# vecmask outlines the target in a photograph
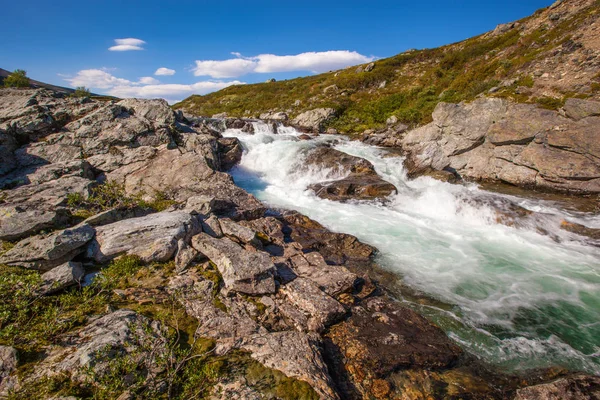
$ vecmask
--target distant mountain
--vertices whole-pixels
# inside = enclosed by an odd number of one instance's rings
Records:
[[[31,79],[30,78],[30,83],[32,88],[43,88],[67,94],[75,93],[75,89],[68,88],[49,84]],[[3,85],[3,80],[13,72],[5,70],[0,67],[0,85]]]
[[[226,112],[229,117],[257,117],[264,113],[284,112],[291,119],[308,110],[319,108],[333,108],[336,116],[329,119],[323,128],[334,128],[341,132],[359,133],[372,129],[382,129],[389,120],[412,127],[432,122],[432,113],[439,102],[456,103],[473,100],[479,96],[508,98],[514,102],[537,104],[543,108],[559,109],[569,97],[600,100],[600,32],[597,27],[600,14],[600,0],[559,0],[550,6],[516,22],[498,25],[495,30],[460,42],[434,49],[412,50],[368,64],[311,76],[274,82],[232,86],[204,96],[194,95],[173,106],[201,117]]]

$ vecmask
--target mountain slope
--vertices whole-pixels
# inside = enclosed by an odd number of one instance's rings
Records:
[[[192,96],[173,107],[195,114],[208,116],[226,111],[229,116],[254,117],[269,111],[284,111],[292,118],[304,111],[321,107],[333,107],[337,112],[336,117],[328,122],[328,126],[343,132],[353,133],[384,126],[387,119],[393,115],[401,122],[413,126],[431,122],[431,113],[439,102],[471,101],[480,95],[508,98],[519,103],[536,103],[546,108],[559,109],[567,98],[600,98],[599,54],[600,50],[600,27],[594,25],[599,16],[600,0],[567,0],[557,2],[531,16],[514,23],[499,25],[494,31],[457,43],[434,49],[415,50],[377,61],[371,66],[351,67],[340,71],[283,81],[234,86],[203,96]]]

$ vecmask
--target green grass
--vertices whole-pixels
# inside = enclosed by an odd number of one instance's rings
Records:
[[[440,101],[451,102],[470,101],[506,80],[515,79],[518,83],[493,96],[509,98],[518,102],[536,103],[549,108],[549,100],[541,100],[514,92],[518,86],[533,87],[536,80],[523,72],[532,62],[552,52],[570,39],[573,31],[598,13],[600,3],[596,2],[591,6],[576,14],[564,17],[556,24],[547,24],[523,36],[517,28],[496,36],[479,36],[454,44],[434,49],[427,49],[407,52],[375,62],[375,68],[370,72],[357,72],[355,67],[334,72],[265,84],[231,86],[220,91],[203,96],[194,95],[175,105],[198,115],[210,116],[217,113],[227,112],[229,116],[243,117],[256,116],[269,110],[286,111],[293,117],[306,110],[321,107],[333,107],[338,114],[327,125],[345,133],[361,132],[366,129],[383,127],[387,118],[394,114],[403,123],[414,126],[430,122],[433,109]],[[335,94],[324,93],[324,89],[332,85],[339,87]],[[579,94],[573,93],[564,95],[569,98]],[[520,21],[526,25],[530,17]],[[592,90],[600,90],[600,82]],[[297,100],[301,102],[300,106],[293,105]],[[379,87],[385,81],[385,87]]]

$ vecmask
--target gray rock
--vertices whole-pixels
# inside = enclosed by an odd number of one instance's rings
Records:
[[[86,224],[82,224],[75,227],[63,230],[49,235],[33,236],[19,242],[10,250],[0,257],[0,263],[2,263],[47,271],[70,260],[83,251],[83,247],[94,237],[95,231],[92,227]]]
[[[600,377],[583,375],[577,375],[559,379],[552,382],[528,387],[517,390],[514,400],[577,400],[600,399]]]
[[[210,217],[202,220],[202,230],[211,236],[217,238],[223,237],[223,231],[222,231],[219,219],[216,216],[212,215]]]
[[[398,118],[394,115],[392,115],[386,120],[386,124],[391,125],[396,124],[398,122]]]
[[[295,378],[309,383],[317,393],[321,399],[338,399],[334,386],[320,352],[320,343],[319,336],[315,334],[308,334],[292,331],[286,331],[246,337],[241,343],[239,347],[244,350],[251,352],[251,357],[268,367],[283,372],[286,376]]]
[[[16,349],[12,347],[8,346],[0,346],[0,383],[16,369],[18,365],[18,353]]]
[[[108,363],[117,355],[127,355],[135,362],[139,362],[141,367],[144,367],[149,375],[157,372],[156,364],[158,359],[165,355],[167,339],[163,336],[163,329],[158,323],[130,310],[122,309],[97,319],[87,325],[83,328],[67,336],[61,346],[54,347],[45,359],[37,365],[34,372],[25,382],[32,380],[66,374],[76,381],[80,381],[87,378],[86,368],[91,368],[101,375],[106,371]],[[142,346],[149,346],[153,351],[148,354],[146,348],[143,352],[137,351]]]
[[[38,292],[42,295],[48,295],[63,290],[68,287],[74,285],[79,284],[85,273],[85,271],[81,263],[73,262],[68,262],[54,268],[47,272],[41,275],[42,284]]]
[[[335,110],[332,108],[318,108],[312,110],[306,111],[300,114],[295,118],[291,121],[292,125],[297,126],[303,129],[307,129],[313,132],[324,132],[324,124],[329,120],[335,116]]]
[[[273,275],[275,268],[268,254],[260,251],[251,252],[242,248],[228,238],[216,239],[204,233],[192,237],[192,246],[211,260],[216,265],[224,280],[225,286],[228,290],[255,295],[273,293],[275,292],[275,283]]]
[[[300,252],[290,258],[294,270],[299,276],[310,279],[313,282],[322,290],[331,296],[350,291],[353,287],[357,279],[356,275],[343,266],[328,265],[321,254],[317,252],[304,253]]]
[[[280,121],[287,121],[289,117],[288,116],[285,112],[277,112],[272,111],[260,114],[259,119],[263,120]]]
[[[226,218],[219,220],[221,230],[223,234],[241,243],[248,243],[259,244],[260,242],[256,235],[255,231],[245,226],[238,224],[230,219]]]
[[[129,219],[98,227],[95,239],[87,246],[87,256],[100,263],[107,262],[120,255],[124,254],[137,255],[145,262],[165,262],[174,257],[177,251],[179,238],[188,242],[192,236],[200,232],[201,228],[198,218],[184,211],[164,212],[153,214],[143,217]]]
[[[594,116],[600,116],[600,102],[593,101],[574,98],[570,98],[566,100],[564,107],[567,116],[571,118],[576,120],[580,120],[587,117]]]
[[[344,316],[345,310],[341,304],[323,292],[309,279],[298,277],[289,283],[281,287],[281,292],[287,297],[288,301],[304,313],[307,319],[307,327],[309,331],[321,332],[330,325],[336,322]]]
[[[367,72],[369,72],[373,70],[375,66],[375,64],[374,63],[370,63],[368,64],[364,67],[364,71]]]
[[[62,225],[67,222],[69,215],[66,209],[57,208],[55,211],[43,210],[23,210],[19,207],[0,207],[0,240],[12,241],[19,240],[38,233],[43,230],[50,229]]]
[[[177,246],[177,253],[175,259],[175,263],[177,272],[180,273],[188,268],[199,253],[194,249],[188,245],[184,239],[179,239]]]

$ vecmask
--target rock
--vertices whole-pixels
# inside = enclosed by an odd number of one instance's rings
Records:
[[[309,279],[298,277],[289,283],[281,287],[281,292],[287,297],[288,301],[296,307],[303,313],[307,319],[307,329],[311,331],[321,332],[327,327],[336,322],[344,316],[345,310],[341,304],[323,292]]]
[[[580,120],[587,117],[594,116],[600,116],[600,102],[593,101],[574,98],[570,98],[565,101],[564,109],[567,116],[571,118],[576,120]]]
[[[396,187],[390,183],[384,181],[377,176],[363,176],[359,177],[350,177],[328,183],[311,185],[309,188],[315,191],[317,196],[326,199],[337,201],[343,201],[353,199],[357,199],[368,200],[385,198],[393,194],[397,193]]]
[[[219,219],[216,216],[212,215],[208,218],[202,220],[202,230],[206,233],[215,238],[219,238],[223,236],[223,231],[222,231]]]
[[[241,144],[237,138],[223,138],[218,140],[219,168],[219,170],[223,171],[227,171],[234,167],[235,165],[239,163],[242,157],[243,151]]]
[[[135,207],[131,208],[115,208],[104,211],[90,217],[83,222],[94,227],[106,225],[120,221],[133,218],[139,218],[151,214],[154,210],[140,207]]]
[[[259,119],[263,120],[278,121],[287,121],[289,117],[288,116],[285,112],[276,112],[273,111],[269,112],[260,114]]]
[[[583,375],[576,375],[566,378],[562,378],[552,382],[528,387],[517,390],[514,400],[569,400],[600,399],[600,377]]]
[[[222,118],[226,118],[228,117],[228,113],[226,112],[221,112],[223,113],[219,113],[212,115],[212,118],[220,119]]]
[[[392,115],[386,120],[386,124],[391,125],[396,124],[398,122],[398,118],[394,115]]]
[[[580,224],[562,220],[561,223],[560,228],[567,231],[583,236],[586,236],[595,240],[600,241],[600,229],[594,228],[590,228]]]
[[[337,129],[333,128],[328,128],[326,132],[328,134],[333,135],[338,134],[338,133]]]
[[[68,287],[74,285],[79,284],[85,273],[85,271],[81,263],[73,262],[68,262],[54,268],[47,272],[41,275],[42,284],[38,292],[42,295],[48,295],[63,290]]]
[[[329,147],[319,147],[309,152],[305,159],[304,168],[316,168],[329,172],[328,176],[336,180],[309,186],[319,197],[339,201],[351,199],[373,199],[386,197],[397,192],[395,186],[383,180],[376,173],[372,164],[367,160],[344,153]],[[340,175],[347,175],[339,180]]]
[[[200,277],[192,269],[184,274],[171,278],[169,285],[170,291],[175,294],[179,302],[185,307],[187,314],[197,319],[199,324],[196,332],[196,336],[213,338],[217,341],[216,354],[223,354],[238,346],[243,338],[258,334],[265,334],[266,330],[256,323],[239,303],[223,298],[219,298],[221,307],[216,306],[214,283]]]
[[[198,218],[184,211],[164,212],[153,214],[144,217],[129,219],[98,227],[95,239],[87,246],[87,257],[92,258],[99,263],[105,263],[123,254],[137,255],[143,262],[165,262],[174,257],[178,249],[178,241],[182,239],[187,242],[202,229]]]
[[[599,132],[596,127],[600,117],[589,116],[576,120],[563,117],[557,112],[526,104],[517,104],[495,98],[480,98],[469,104],[438,104],[433,114],[432,123],[407,133],[400,143],[407,155],[405,165],[410,176],[416,176],[431,170],[445,170],[454,171],[461,177],[475,180],[504,182],[523,187],[584,194],[600,193],[600,149],[597,145]],[[572,110],[579,109],[576,102],[572,102]]]
[[[326,94],[330,94],[328,93],[334,94],[338,92],[339,90],[338,86],[334,84],[334,85],[327,86],[327,87],[323,89],[323,93]]]
[[[319,108],[307,111],[300,114],[295,118],[291,122],[292,125],[300,127],[302,129],[306,129],[310,131],[319,133],[324,131],[324,124],[335,116],[336,112],[333,108]]]
[[[8,346],[0,346],[0,383],[13,372],[17,368],[18,364],[18,353],[16,349],[12,347]]]
[[[313,251],[305,254],[300,252],[290,258],[293,269],[297,275],[309,279],[319,287],[323,291],[331,296],[350,291],[353,287],[358,277],[343,266],[328,265],[321,254]]]
[[[275,292],[275,282],[273,276],[275,268],[268,254],[260,251],[252,252],[243,249],[237,244],[226,238],[220,239],[216,239],[203,233],[192,237],[192,246],[211,260],[217,267],[222,276],[226,288],[232,291],[254,295],[273,293]]]
[[[371,258],[376,250],[372,247],[362,243],[354,236],[345,234],[331,232],[323,226],[307,217],[297,213],[292,213],[284,217],[284,221],[290,231],[289,235],[294,241],[299,243],[305,250],[311,250],[318,251],[324,258],[327,264],[342,265],[347,267],[366,268],[371,262]]]
[[[90,164],[86,161],[80,160],[59,162],[46,165],[36,165],[22,168],[12,173],[0,178],[0,188],[10,189],[29,184],[40,184],[56,180],[62,177],[79,177],[87,179],[94,179],[94,175]]]
[[[221,230],[223,234],[237,241],[242,244],[245,243],[260,244],[260,242],[256,235],[255,231],[245,226],[239,224],[235,222],[230,219],[225,218],[219,220]]]
[[[14,265],[47,271],[57,266],[73,259],[75,256],[84,251],[83,247],[93,239],[95,232],[94,228],[86,224],[82,224],[75,227],[67,229],[48,235],[43,235],[30,237],[19,242],[10,250],[0,257],[0,263],[4,263],[8,265]]]
[[[69,218],[69,214],[67,210],[62,208],[58,208],[54,211],[44,210],[22,210],[18,207],[0,207],[0,240],[13,241],[22,239],[40,232],[40,231],[61,226],[66,224]]]
[[[133,311],[122,309],[99,318],[90,323],[83,328],[67,336],[60,346],[54,347],[43,361],[37,365],[33,374],[28,377],[24,383],[38,379],[66,374],[76,381],[82,381],[89,376],[86,369],[91,368],[100,375],[106,372],[108,364],[116,355],[131,357],[131,362],[138,363],[148,376],[158,372],[156,364],[160,357],[165,357],[167,340],[163,335],[162,329],[159,324]],[[141,349],[142,345],[151,348],[153,352],[148,352],[148,348]]]
[[[283,232],[283,225],[280,221],[273,217],[266,217],[264,218],[256,219],[248,221],[240,221],[239,224],[247,227],[258,233],[259,238],[264,241],[266,241],[280,245],[284,244],[285,240]]]
[[[177,247],[177,251],[175,259],[176,271],[180,273],[185,270],[190,266],[193,261],[199,254],[195,249],[189,246],[183,238],[178,240]]]
[[[261,335],[256,335],[245,338],[241,343],[239,347],[250,352],[252,357],[267,367],[281,371],[287,376],[302,380],[310,384],[317,393],[321,399],[339,399],[333,388],[334,384],[328,373],[327,368],[319,351],[320,343],[318,335],[288,331],[286,332],[278,332]]]
[[[367,72],[369,72],[373,70],[375,66],[375,64],[374,63],[370,63],[368,64],[364,67],[364,71]]]
[[[245,133],[254,134],[255,132],[253,121],[244,119],[230,118],[224,119],[225,129],[238,129]]]
[[[432,325],[428,321],[411,310],[400,306],[393,301],[382,297],[368,298],[362,304],[352,308],[352,316],[342,323],[332,326],[326,335],[330,341],[327,345],[328,356],[338,368],[337,374],[345,375],[351,385],[364,397],[368,397],[378,379],[383,379],[395,371],[407,368],[420,369],[424,368],[428,369],[445,368],[452,366],[457,360],[462,351],[447,338],[443,331]]]

